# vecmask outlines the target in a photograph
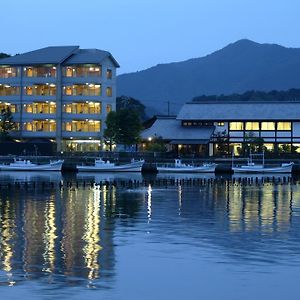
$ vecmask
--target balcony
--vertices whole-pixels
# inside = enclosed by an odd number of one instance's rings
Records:
[[[20,97],[20,88],[19,86],[15,86],[8,84],[0,84],[0,98],[3,99],[3,98],[8,99],[15,99],[19,97]]]
[[[29,131],[23,130],[22,133],[22,137],[25,138],[55,138],[56,136],[56,132],[37,131]]]
[[[65,138],[83,138],[87,139],[91,137],[91,138],[95,139],[99,139],[102,135],[102,133],[100,132],[78,132],[80,131],[75,132],[63,131],[62,133],[62,137]]]
[[[23,77],[23,84],[26,85],[42,84],[47,85],[54,84],[56,83],[56,79],[55,77],[51,78],[41,77]]]
[[[56,114],[56,104],[55,102],[51,102],[45,101],[47,102],[36,102],[25,104],[23,106],[23,114],[24,118],[28,119],[32,119],[32,117],[40,119],[48,119],[55,118]]]
[[[0,76],[0,84],[4,84],[19,85],[21,82],[21,77],[17,77],[1,78]]]
[[[20,69],[16,67],[11,67],[9,66],[5,67],[1,66],[0,69],[0,83],[8,83],[12,84],[19,83],[21,79],[20,78]]]
[[[66,99],[71,99],[71,97],[77,97],[81,98],[84,97],[90,99],[96,97],[100,97],[102,94],[101,84],[89,83],[85,83],[87,84],[83,84],[69,85],[63,86],[63,97]]]
[[[102,103],[100,102],[84,101],[86,102],[81,102],[65,103],[63,106],[63,118],[66,119],[101,119],[102,115]]]
[[[51,66],[47,65],[49,66],[40,66],[36,67],[28,66],[23,68],[23,77],[26,78],[55,78],[56,76],[56,68],[55,66]]]
[[[71,120],[63,123],[63,137],[93,137],[100,137],[101,133],[101,121],[99,120]]]
[[[101,65],[93,64],[87,64],[85,65],[73,65],[67,66],[63,68],[62,73],[65,78],[88,78],[86,77],[98,78],[102,76],[102,67]]]

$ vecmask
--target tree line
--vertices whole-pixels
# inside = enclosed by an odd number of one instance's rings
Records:
[[[267,92],[261,91],[252,90],[241,94],[237,93],[226,95],[220,94],[222,95],[203,95],[195,97],[191,100],[196,101],[211,101],[216,100],[216,101],[220,100],[225,101],[300,101],[300,89],[290,89],[286,91],[279,91],[275,90]]]

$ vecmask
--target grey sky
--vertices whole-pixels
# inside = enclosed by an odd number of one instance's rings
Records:
[[[299,33],[300,25],[300,0],[294,0],[147,0],[11,0],[1,2],[1,43],[0,52],[6,52],[11,54],[20,53],[51,45],[79,45],[83,48],[98,48],[111,51],[121,65],[120,73],[136,71],[161,63],[177,61],[205,55],[241,38],[247,38],[263,43],[277,43],[290,47],[300,47],[300,37]]]

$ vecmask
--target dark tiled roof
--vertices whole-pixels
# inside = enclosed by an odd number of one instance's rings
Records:
[[[28,52],[18,55],[13,56],[8,58],[0,59],[0,65],[17,65],[40,64],[57,64],[61,63],[76,51],[80,46],[56,46],[54,47],[48,47]]]
[[[112,55],[109,52],[101,50],[95,49],[79,49],[64,62],[64,65],[68,64],[72,64],[93,63],[100,63],[107,57],[109,57],[113,62],[116,67],[119,67],[119,65]]]
[[[101,63],[107,56],[111,59],[116,67],[120,67],[118,63],[110,53],[106,51],[95,49],[79,49],[79,46],[52,46],[21,54],[6,58],[0,59],[0,65],[27,65],[50,64],[58,64],[62,63],[66,64]]]
[[[151,127],[143,131],[141,135],[143,139],[153,138],[156,137],[160,137],[165,140],[173,140],[171,141],[178,140],[182,141],[185,140],[202,140],[202,141],[210,139],[213,133],[215,128],[214,126],[204,127],[184,127],[181,125],[181,121],[174,118],[158,118]]]
[[[222,121],[231,120],[300,120],[300,101],[281,101],[283,102],[275,101],[247,101],[243,102],[239,101],[210,101],[200,102],[196,102],[186,103],[181,109],[177,117],[178,120],[218,120]]]

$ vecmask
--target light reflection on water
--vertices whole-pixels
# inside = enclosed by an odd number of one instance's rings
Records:
[[[199,186],[143,186],[131,189],[101,186],[58,189],[58,185],[47,189],[14,187],[14,182],[55,181],[66,180],[59,174],[0,174],[0,182],[11,182],[11,188],[0,187],[0,286],[14,286],[8,293],[15,295],[21,291],[24,299],[46,295],[52,299],[63,292],[66,296],[83,298],[92,291],[109,299],[139,299],[141,292],[145,292],[144,299],[163,298],[181,299],[184,295],[190,295],[189,299],[197,299],[199,278],[205,281],[200,294],[207,299],[258,299],[259,290],[253,289],[253,285],[258,286],[262,294],[267,293],[270,298],[275,299],[286,292],[287,284],[280,287],[277,276],[299,273],[300,251],[300,184],[231,185],[225,184]],[[141,180],[141,175],[88,175],[78,174],[77,180],[109,181],[130,179]],[[188,179],[187,175],[168,175],[167,178]],[[289,285],[298,281],[299,275],[289,276]],[[290,299],[296,299],[296,290],[289,290]],[[263,278],[265,285],[258,283],[262,276],[268,276]],[[239,284],[237,293],[230,292]],[[156,288],[149,289],[149,282]],[[38,285],[38,291],[30,291]],[[216,283],[220,289],[214,289]]]

